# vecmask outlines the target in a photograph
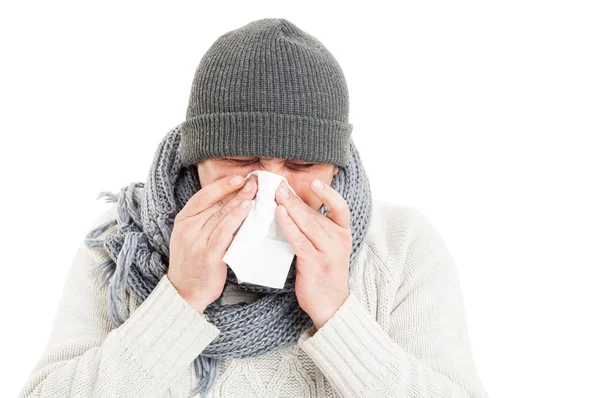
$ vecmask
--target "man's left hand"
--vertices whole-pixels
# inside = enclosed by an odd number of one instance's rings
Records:
[[[276,194],[276,201],[279,205],[276,210],[276,217],[285,236],[296,254],[296,274],[295,291],[300,306],[311,318],[317,329],[323,326],[337,311],[346,300],[350,293],[348,282],[349,270],[349,261],[352,248],[352,236],[350,226],[350,215],[349,206],[341,195],[330,186],[321,181],[314,180],[310,187],[312,191],[327,207],[329,211],[324,215],[311,207],[291,192],[283,180]]]

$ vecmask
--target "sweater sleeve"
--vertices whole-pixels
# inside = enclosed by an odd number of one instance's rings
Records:
[[[390,276],[393,280],[390,298],[389,325],[387,332],[366,309],[352,292],[334,316],[317,331],[314,327],[303,333],[299,340],[300,347],[308,354],[342,397],[374,397],[378,396],[413,397],[489,397],[480,381],[471,350],[462,297],[456,267],[440,236],[424,214],[414,207],[412,230],[408,243],[404,265],[393,264]]]
[[[26,382],[19,397],[137,397],[164,396],[191,363],[219,333],[219,329],[189,305],[178,293],[165,274],[149,296],[130,315],[123,324],[115,329],[108,316],[107,303],[108,284],[101,288],[99,272],[91,267],[109,256],[104,249],[89,248],[82,242],[72,262],[45,350]],[[106,212],[96,223],[107,221]]]

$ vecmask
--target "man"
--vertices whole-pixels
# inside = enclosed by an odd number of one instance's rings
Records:
[[[353,126],[348,121],[348,90],[340,66],[322,43],[284,18],[259,19],[219,37],[202,59],[194,77],[186,120],[168,133],[159,146],[145,184],[130,184],[118,195],[103,193],[117,204],[98,219],[73,263],[49,344],[20,396],[186,396],[195,391],[211,397],[233,396],[396,397],[486,397],[472,358],[458,277],[450,254],[428,218],[415,208],[371,200],[368,179],[350,135]],[[277,220],[294,250],[295,260],[284,289],[276,289],[239,283],[222,259],[235,231],[249,213],[248,203],[257,192],[256,180],[242,178],[254,170],[265,170],[285,177],[298,196],[291,195],[284,184],[276,194]]]

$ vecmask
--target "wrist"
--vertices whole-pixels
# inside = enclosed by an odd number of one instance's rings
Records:
[[[310,315],[313,322],[317,330],[318,330],[328,322],[337,312],[346,301],[350,293],[349,294],[349,290],[344,296],[337,301],[337,304],[331,306],[326,309],[321,310],[318,314]]]
[[[186,301],[188,304],[189,305],[200,314],[204,314],[204,312],[206,309],[207,305],[206,305],[202,303],[198,303],[191,301],[187,301],[186,299]]]
[[[181,295],[181,296],[187,304],[199,313],[204,315],[204,312],[209,304],[204,299],[196,297],[190,297],[185,295]]]
[[[203,314],[205,310],[208,305],[205,301],[196,297],[192,297],[188,295],[184,294],[183,294],[176,288],[180,297],[192,308],[198,312],[198,313]]]

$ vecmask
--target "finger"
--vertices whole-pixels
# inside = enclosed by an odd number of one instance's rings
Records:
[[[244,181],[244,177],[238,175],[222,177],[218,180],[211,183],[202,188],[191,197],[177,215],[175,221],[180,221],[197,215],[224,198],[227,195],[233,192],[241,187]]]
[[[300,255],[306,254],[308,256],[313,256],[318,249],[309,238],[306,237],[298,227],[288,213],[285,206],[279,204],[276,209],[276,219],[286,239],[292,247],[295,254]]]
[[[327,206],[328,210],[326,217],[330,219],[340,226],[349,229],[350,227],[350,213],[348,204],[342,196],[334,189],[329,185],[319,180],[313,180],[311,184],[310,184],[312,192]]]
[[[226,204],[215,211],[213,213],[200,228],[200,234],[199,239],[204,240],[208,240],[211,235],[220,222],[222,222],[228,214],[241,204],[245,200],[251,200],[255,197],[257,190],[256,176],[252,176],[247,181],[243,189],[240,190],[235,197]]]
[[[237,206],[228,214],[222,220],[214,229],[207,239],[207,247],[211,247],[215,249],[218,254],[222,257],[232,241],[234,232],[238,229],[251,210],[252,206],[252,202],[249,200],[245,200]]]
[[[326,230],[318,218],[326,219],[323,215],[308,205],[299,198],[291,193],[285,181],[282,181],[276,192],[276,202],[286,207],[287,212],[295,224],[299,229],[312,243],[318,250],[323,251],[326,247],[330,247],[332,238],[328,235]],[[283,193],[282,188],[287,190],[287,196]]]
[[[233,192],[217,202],[203,212],[202,216],[206,218],[197,226],[201,230],[207,222],[214,216],[218,218],[213,226],[212,230],[217,223],[230,211],[246,199],[252,199],[256,193],[253,188],[257,187],[257,179],[254,175],[249,177],[245,178],[246,182],[237,192]]]

